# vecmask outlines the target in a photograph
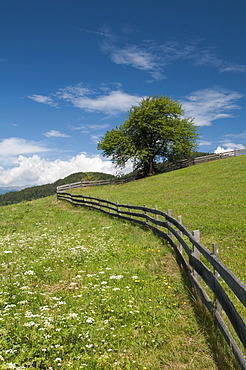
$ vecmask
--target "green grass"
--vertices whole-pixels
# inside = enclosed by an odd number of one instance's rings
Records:
[[[63,201],[57,201],[55,196],[38,200],[0,208],[1,218],[0,247],[1,284],[0,295],[0,369],[88,369],[92,370],[149,369],[154,370],[177,369],[221,369],[238,369],[234,359],[210,317],[196,301],[187,287],[187,283],[169,247],[147,230],[93,211],[78,207],[74,207]],[[118,192],[125,189],[118,186]]]
[[[133,205],[144,205],[154,208],[156,204],[159,209],[165,212],[172,208],[174,218],[182,214],[183,224],[191,231],[199,229],[201,233],[201,242],[210,250],[213,242],[218,243],[220,259],[246,284],[246,271],[245,267],[246,253],[245,243],[246,239],[246,193],[245,189],[246,183],[246,155],[203,164],[155,176],[123,185],[77,189],[73,192],[88,195],[99,196],[103,199],[107,199],[125,204],[129,203]]]
[[[83,369],[98,370],[143,369],[164,370],[168,369],[225,370],[239,369],[227,345],[214,325],[211,317],[189,290],[186,279],[179,267],[169,246],[145,229],[81,207],[74,207],[63,201],[57,201],[55,196],[0,208],[0,265],[1,269],[0,308],[0,369]],[[190,230],[201,229],[202,243],[210,249],[212,242],[218,242],[221,260],[245,282],[245,242],[246,238],[245,217],[245,178],[246,156],[199,165],[122,185],[82,189],[76,191],[110,200],[153,207],[157,205],[160,210],[172,209],[175,218],[182,213],[184,225]]]

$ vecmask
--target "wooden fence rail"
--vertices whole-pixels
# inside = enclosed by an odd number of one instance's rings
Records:
[[[58,192],[71,189],[80,187],[97,186],[105,185],[120,184],[128,182],[133,180],[133,177],[131,176],[127,177],[121,178],[116,178],[112,180],[107,180],[87,181],[81,181],[73,183],[62,185],[57,187],[57,192]]]
[[[237,150],[216,154],[211,154],[206,156],[198,157],[191,159],[185,159],[173,164],[167,164],[162,171],[166,172],[175,170],[191,166],[197,164],[199,164],[207,162],[226,158],[233,157],[246,154],[246,149],[241,150]],[[73,183],[62,185],[57,187],[57,192],[68,190],[74,188],[93,186],[107,185],[114,184],[120,184],[134,180],[136,178],[133,176],[126,177],[118,178],[111,180],[85,181],[81,181]]]
[[[173,164],[167,165],[166,171],[170,171],[187,167],[194,165],[208,162],[217,160],[222,159],[238,156],[246,154],[246,149],[241,149],[243,150],[234,150],[221,153],[215,153],[200,157],[196,157],[191,159],[185,159]]]
[[[198,231],[192,233],[182,224],[180,215],[178,220],[172,217],[170,209],[167,214],[160,210],[146,207],[127,204],[120,204],[98,198],[81,195],[76,195],[65,192],[57,192],[58,199],[64,200],[74,205],[84,206],[92,208],[118,218],[146,226],[159,236],[165,239],[171,245],[175,252],[180,263],[183,267],[188,277],[191,284],[195,289],[208,309],[212,314],[218,326],[230,347],[242,369],[246,370],[246,360],[235,339],[235,334],[246,349],[246,327],[244,322],[219,280],[218,276],[221,276],[226,284],[230,289],[230,295],[236,296],[243,306],[246,307],[246,285],[225,266],[216,255],[216,253],[209,250],[200,242]],[[232,335],[222,317],[222,309],[227,316],[235,331]],[[200,255],[205,261],[205,263],[201,261]],[[212,299],[208,296],[212,292]],[[201,283],[201,278],[206,285]],[[214,303],[214,297],[216,297],[216,301]],[[206,267],[209,263],[210,268]]]

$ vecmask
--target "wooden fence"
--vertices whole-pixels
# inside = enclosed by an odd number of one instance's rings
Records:
[[[246,154],[246,149],[241,149],[243,150],[235,150],[217,154],[215,153],[200,157],[198,157],[187,159],[182,160],[176,163],[167,165],[166,167],[166,171],[170,171],[187,167],[198,164],[214,161],[216,160],[229,158]],[[165,167],[164,170],[165,172]]]
[[[62,185],[57,187],[57,192],[58,192],[75,188],[93,186],[111,185],[114,184],[122,184],[133,180],[134,178],[131,176],[128,177],[118,178],[107,180],[87,181],[81,181],[73,183]]]
[[[207,308],[213,316],[219,328],[230,347],[242,369],[246,370],[246,360],[240,348],[235,339],[237,336],[246,349],[246,330],[245,323],[226,292],[226,289],[230,291],[229,295],[238,298],[240,305],[246,307],[246,285],[236,276],[221,262],[217,256],[217,247],[215,243],[213,246],[213,252],[207,249],[200,241],[199,231],[197,230],[192,233],[183,225],[181,215],[177,220],[172,217],[170,210],[166,213],[157,209],[149,208],[145,206],[138,206],[121,204],[98,198],[90,197],[82,195],[76,195],[65,192],[57,192],[58,199],[64,200],[76,206],[84,206],[101,211],[114,217],[133,222],[147,227],[160,237],[165,239],[173,248],[179,261],[187,275],[191,284],[199,295]],[[229,330],[223,318],[225,313],[234,330]],[[220,277],[223,278],[223,285],[226,285],[225,290],[220,282]]]
[[[193,159],[185,159],[173,164],[168,164],[163,167],[163,172],[167,172],[191,166],[197,164],[199,164],[216,160],[228,158],[246,154],[246,149],[241,150],[237,150],[216,154],[211,154],[206,156],[191,158]],[[81,181],[73,183],[62,185],[57,187],[57,192],[68,190],[74,188],[105,185],[126,183],[127,182],[132,181],[136,178],[133,176],[128,176],[126,177],[118,178],[111,180],[86,181]]]

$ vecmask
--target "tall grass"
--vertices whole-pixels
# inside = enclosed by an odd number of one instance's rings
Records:
[[[103,370],[118,369],[163,369],[234,369],[238,368],[227,346],[214,326],[212,320],[195,301],[178,266],[169,246],[146,230],[114,219],[100,213],[81,208],[75,208],[53,196],[36,201],[24,202],[14,206],[1,207],[0,256],[1,278],[0,299],[0,369],[99,369]],[[116,187],[110,194],[114,198],[114,191],[118,191],[118,196],[136,202],[131,192],[123,187]],[[155,178],[132,184],[130,189],[137,185],[148,183]]]

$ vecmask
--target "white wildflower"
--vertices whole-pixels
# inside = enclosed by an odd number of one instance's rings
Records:
[[[11,362],[6,365],[8,365],[8,369],[16,369],[16,364],[12,362]]]
[[[32,270],[28,270],[23,274],[26,275],[35,275],[35,272]]]
[[[93,324],[95,320],[93,319],[95,318],[90,317],[88,319],[87,317],[86,323],[92,324],[92,322]]]
[[[24,323],[23,326],[28,327],[34,326],[37,325],[35,322],[31,321],[30,322]]]
[[[78,314],[76,313],[71,313],[73,312],[69,313],[69,318],[74,318],[78,317]]]
[[[114,279],[119,280],[123,278],[125,276],[121,275],[114,275],[110,276],[110,279]]]

